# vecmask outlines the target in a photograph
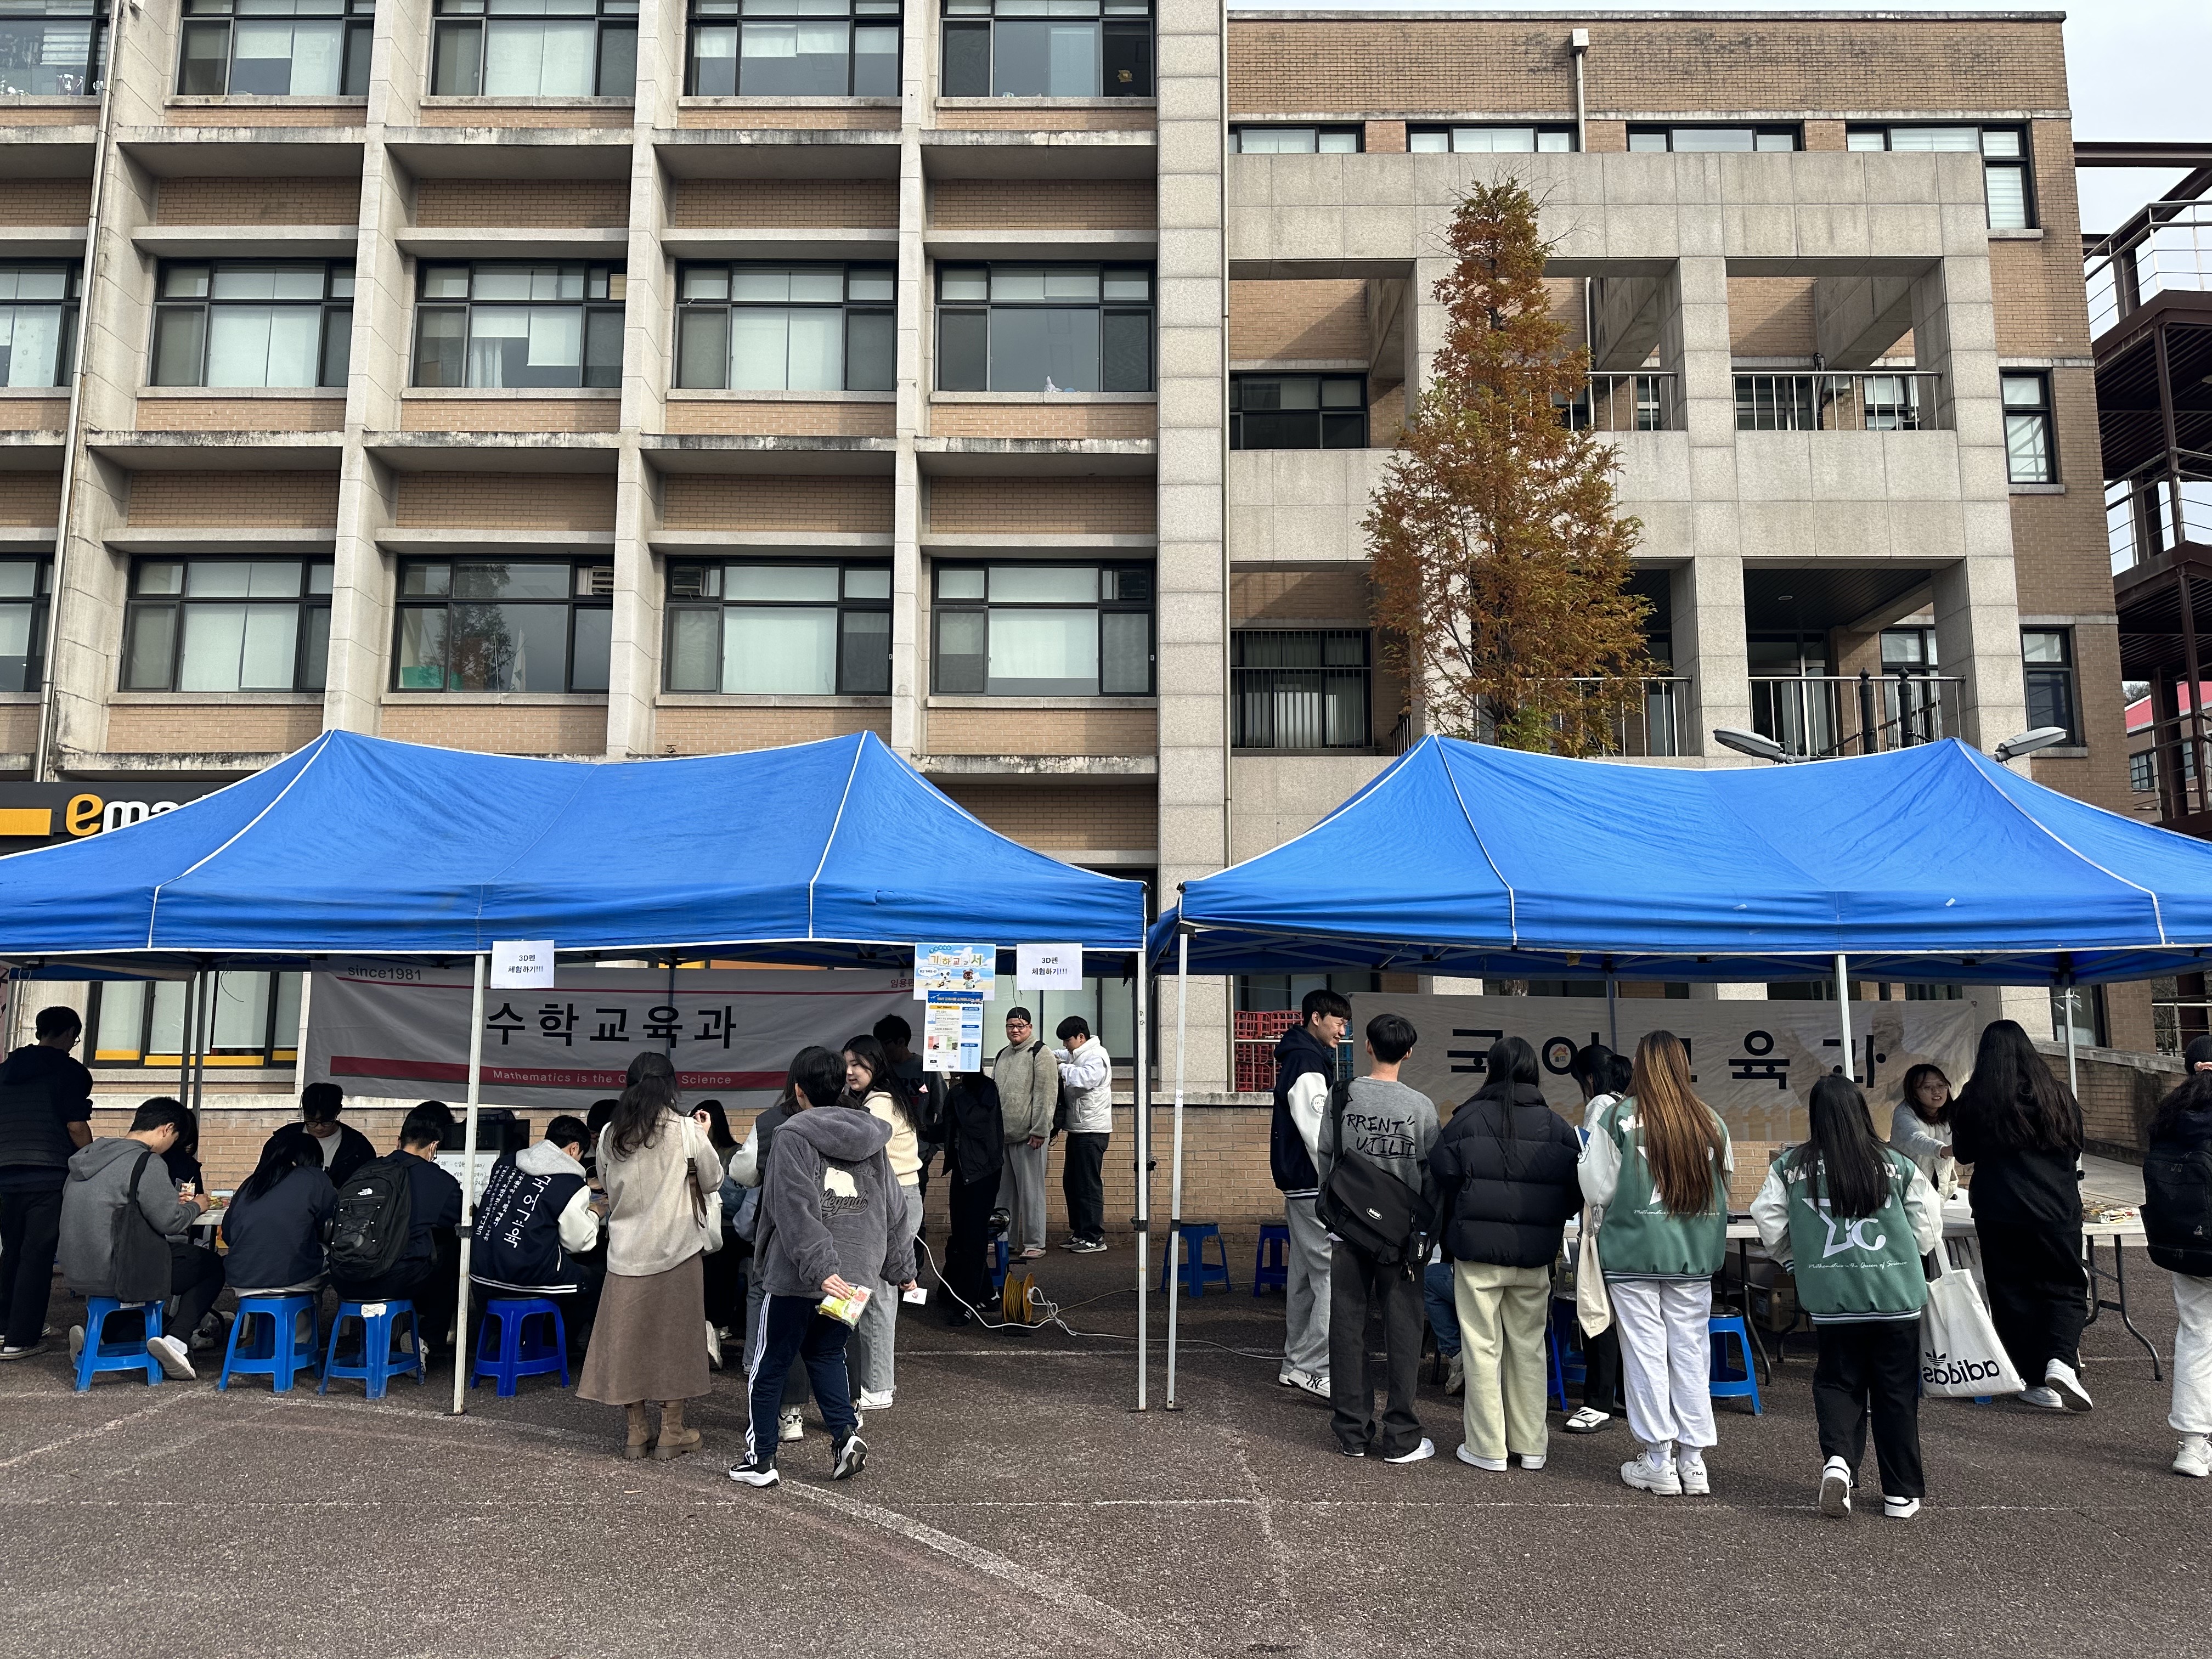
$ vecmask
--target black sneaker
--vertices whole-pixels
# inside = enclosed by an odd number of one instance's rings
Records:
[[[767,1487],[780,1484],[780,1474],[775,1464],[761,1465],[749,1460],[730,1467],[728,1473],[732,1480],[752,1487]]]
[[[836,1449],[831,1479],[841,1480],[848,1479],[860,1473],[864,1465],[867,1450],[866,1443],[856,1432],[848,1437]]]

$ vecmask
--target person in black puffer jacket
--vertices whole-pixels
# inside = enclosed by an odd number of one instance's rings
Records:
[[[1544,1103],[1535,1051],[1522,1038],[1507,1036],[1489,1051],[1486,1085],[1453,1115],[1431,1157],[1443,1244],[1455,1264],[1455,1303],[1461,1329],[1464,1371],[1463,1443],[1457,1450],[1461,1462],[1501,1472],[1513,1454],[1526,1469],[1541,1468],[1547,1454],[1546,1333],[1553,1263],[1560,1249],[1565,1223],[1581,1206],[1577,1133]]]
[[[2145,1191],[2142,1215],[2151,1260],[2172,1275],[2178,1316],[2170,1425],[2183,1436],[2172,1468],[2196,1479],[2212,1475],[2212,1036],[2198,1036],[2186,1049],[2187,1078],[2162,1103],[2151,1127],[2143,1168]]]

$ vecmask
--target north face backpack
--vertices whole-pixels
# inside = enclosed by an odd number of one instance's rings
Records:
[[[338,1194],[333,1212],[324,1228],[330,1268],[333,1279],[348,1282],[372,1281],[392,1271],[404,1252],[411,1224],[411,1188],[403,1160],[408,1154],[401,1154],[370,1161],[356,1170]]]

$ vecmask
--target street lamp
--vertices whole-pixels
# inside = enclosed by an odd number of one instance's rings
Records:
[[[1715,728],[1712,733],[1713,738],[1725,747],[1752,757],[1768,761],[1779,764],[1790,763],[1793,757],[1781,744],[1760,733],[1738,728]]]
[[[2051,726],[2045,726],[2028,730],[2007,739],[1996,745],[1993,752],[1995,758],[2003,763],[2021,756],[2066,741],[2070,735],[2067,729]]]

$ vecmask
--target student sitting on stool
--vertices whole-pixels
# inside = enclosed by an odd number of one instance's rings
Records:
[[[582,1119],[563,1115],[549,1122],[544,1140],[499,1158],[489,1174],[477,1210],[471,1272],[471,1283],[489,1296],[561,1297],[568,1345],[572,1356],[582,1354],[604,1278],[605,1257],[586,1258],[599,1241],[601,1220],[580,1160],[587,1130]],[[481,1304],[475,1309],[477,1322],[483,1316]]]

